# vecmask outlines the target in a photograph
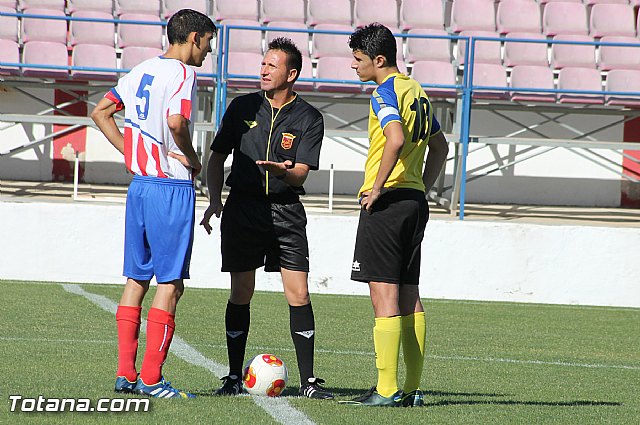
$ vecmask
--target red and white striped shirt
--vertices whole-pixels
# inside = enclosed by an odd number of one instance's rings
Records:
[[[176,144],[166,122],[169,116],[179,114],[189,121],[190,134],[193,135],[192,105],[196,103],[197,84],[195,72],[177,59],[170,59],[159,56],[143,62],[135,67],[127,74],[119,79],[117,86],[110,90],[105,97],[116,103],[119,110],[125,108],[124,142],[125,146],[125,165],[133,174],[186,180],[191,179],[191,169],[182,165],[178,160],[168,157],[169,152],[182,153]]]

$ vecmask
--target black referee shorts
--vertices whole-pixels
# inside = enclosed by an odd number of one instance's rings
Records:
[[[360,213],[352,269],[351,280],[366,282],[381,282],[408,285],[418,285],[420,273],[421,244],[429,214],[428,206],[424,192],[413,189],[396,189],[383,194],[373,206],[371,215],[363,209]]]
[[[254,270],[263,266],[266,272],[279,272],[281,267],[289,270],[309,272],[309,252],[306,231],[307,220],[303,205],[298,201],[290,203],[271,203],[267,199],[243,194],[234,194],[232,190],[224,206],[221,221],[222,272],[238,272]]]

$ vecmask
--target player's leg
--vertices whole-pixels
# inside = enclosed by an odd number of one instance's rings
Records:
[[[419,290],[417,285],[402,285],[400,288],[400,310],[402,326],[402,338],[403,356],[406,369],[406,375],[403,390],[404,395],[403,400],[403,406],[420,406],[424,405],[424,397],[420,388],[420,384],[424,363],[425,355],[426,333],[426,323],[424,310],[420,299]]]

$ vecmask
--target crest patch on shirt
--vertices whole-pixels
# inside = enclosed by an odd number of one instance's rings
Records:
[[[283,149],[288,150],[292,148],[293,142],[296,136],[290,133],[282,133],[282,136],[281,145]]]

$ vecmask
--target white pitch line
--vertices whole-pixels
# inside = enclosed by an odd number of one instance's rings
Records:
[[[285,398],[252,397],[255,403],[264,410],[279,423],[284,424],[297,424],[316,425],[305,414],[291,406]],[[227,371],[226,366],[209,359],[179,337],[174,335],[170,351],[175,355],[188,363],[205,368],[219,378],[226,375]],[[78,285],[72,284],[62,284],[63,288],[68,292],[84,297],[103,309],[115,315],[117,308],[117,303],[103,296],[87,292]],[[141,330],[144,332],[146,328],[146,320],[141,325]]]
[[[599,369],[611,369],[640,370],[640,366],[624,365],[616,365],[593,363],[595,364],[558,361],[524,360],[487,357],[425,355],[427,359],[442,360],[509,363],[551,366],[576,367]],[[0,341],[50,342],[55,343],[83,343],[116,344],[116,341],[106,340],[57,339],[24,338],[6,337],[0,337]],[[316,348],[315,352],[338,355],[374,356],[373,352],[366,351],[344,350],[333,350]],[[295,349],[288,347],[280,347],[253,345],[247,345],[247,349],[268,352],[294,352]],[[222,349],[226,349],[226,345],[201,343],[193,345],[196,347],[202,347]]]

